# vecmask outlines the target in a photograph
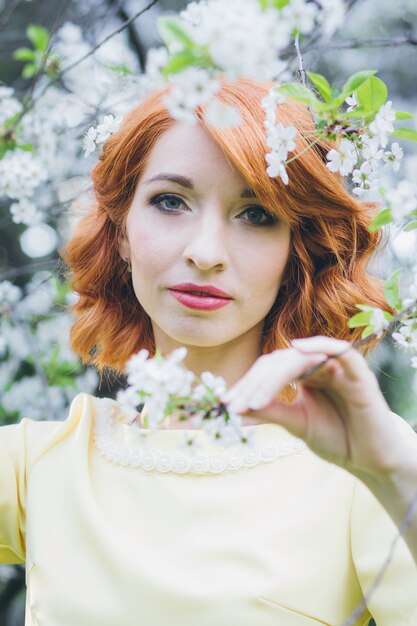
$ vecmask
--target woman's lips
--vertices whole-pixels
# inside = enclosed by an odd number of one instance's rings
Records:
[[[168,290],[179,302],[190,309],[197,309],[201,311],[213,311],[221,308],[232,302],[232,298],[226,297],[225,292],[213,287],[195,286],[191,286],[192,291],[187,291],[185,286],[176,285]]]

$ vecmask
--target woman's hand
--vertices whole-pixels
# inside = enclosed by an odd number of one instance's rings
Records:
[[[401,462],[404,444],[398,433],[386,402],[379,387],[376,377],[369,368],[363,356],[346,341],[320,336],[299,340],[293,340],[291,348],[279,350],[260,357],[250,369],[226,394],[225,401],[231,409],[243,415],[255,417],[263,422],[280,424],[296,436],[303,439],[312,450],[324,459],[341,466],[359,476],[363,473],[379,475],[395,471]],[[297,399],[291,404],[280,402],[276,397],[284,386],[300,377],[307,369],[324,361],[329,356],[333,357],[317,371],[300,381]]]

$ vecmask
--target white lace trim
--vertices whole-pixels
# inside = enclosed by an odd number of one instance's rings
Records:
[[[209,453],[202,451],[184,451],[180,449],[173,449],[168,452],[159,448],[147,448],[146,434],[137,429],[139,445],[134,447],[118,442],[117,423],[115,412],[116,405],[104,398],[100,400],[100,409],[95,416],[94,439],[95,446],[103,457],[115,464],[128,467],[137,468],[147,471],[157,471],[162,473],[173,472],[179,474],[191,473],[198,474],[212,473],[216,474],[228,470],[236,470],[255,467],[261,463],[274,461],[278,458],[300,452],[306,448],[305,442],[293,436],[289,436],[276,441],[269,440],[246,448],[242,445],[231,451],[226,449]],[[127,428],[137,428],[135,425]]]

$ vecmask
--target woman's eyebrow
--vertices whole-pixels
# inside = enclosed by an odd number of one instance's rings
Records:
[[[160,173],[146,180],[143,184],[148,184],[155,181],[165,181],[167,180],[178,184],[186,188],[190,189],[194,189],[194,185],[192,181],[188,178],[180,175],[168,173]],[[256,198],[257,196],[255,192],[249,188],[245,188],[241,194],[241,198]]]
[[[154,176],[145,181],[144,180],[144,184],[148,184],[155,181],[162,180],[168,180],[175,183],[187,188],[194,189],[193,182],[189,179],[183,176],[174,174],[165,173],[161,173]]]

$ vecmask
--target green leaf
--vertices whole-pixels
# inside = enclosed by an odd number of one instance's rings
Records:
[[[49,33],[47,29],[40,25],[30,24],[26,30],[26,34],[28,38],[36,49],[43,52],[47,49],[49,41]]]
[[[4,129],[6,129],[14,125],[15,123],[18,119],[21,114],[21,112],[16,112],[13,116],[4,121],[2,125]]]
[[[368,228],[369,232],[374,232],[383,226],[387,224],[392,222],[391,208],[383,209],[383,210],[376,214]]]
[[[414,118],[415,116],[407,112],[403,111],[397,111],[395,112],[396,116],[396,120],[402,120]]]
[[[374,112],[379,110],[382,105],[387,101],[388,93],[385,83],[375,76],[371,76],[360,85],[355,91],[356,98],[359,105],[367,112]]]
[[[25,78],[30,78],[34,76],[37,73],[38,69],[36,65],[32,64],[26,64],[23,69],[22,72],[22,77]]]
[[[318,101],[313,91],[306,87],[300,84],[296,83],[284,83],[284,84],[276,88],[276,91],[289,98],[309,104],[317,103]]]
[[[367,80],[372,76],[377,73],[378,70],[362,70],[351,75],[344,84],[342,90],[343,100],[350,95]]]
[[[317,89],[326,102],[330,102],[332,98],[331,86],[325,77],[319,74],[311,72],[307,72],[308,77]]]
[[[16,49],[13,53],[13,58],[17,60],[24,61],[32,61],[36,59],[36,54],[33,49],[23,47]]]
[[[412,230],[417,229],[417,221],[412,221],[414,222],[411,222],[404,227],[403,230],[407,232]]]
[[[387,302],[390,306],[397,310],[401,308],[402,303],[399,297],[399,277],[402,269],[397,269],[386,281],[384,287],[384,295]]]
[[[188,50],[183,50],[171,56],[171,57],[166,64],[162,70],[162,74],[165,78],[172,74],[180,72],[193,65],[196,59],[195,55],[192,51]]]
[[[366,327],[362,333],[361,337],[364,338],[365,338],[370,335],[374,333],[374,329],[373,326],[370,325]]]
[[[359,327],[367,325],[369,323],[372,313],[372,311],[363,311],[356,314],[351,318],[348,321],[348,327],[351,328]]]
[[[32,144],[16,144],[16,148],[18,148],[25,151],[33,153],[34,152],[34,148]]]
[[[417,142],[417,131],[413,129],[405,127],[398,127],[389,135],[400,139],[402,139]]]
[[[290,0],[258,0],[262,10],[266,10],[268,8],[275,8],[279,10],[280,10],[289,4]]]
[[[188,32],[187,27],[183,21],[179,18],[162,16],[157,19],[157,28],[168,49],[170,49],[174,44],[176,47],[179,43],[183,49],[193,49],[197,46]]]
[[[105,67],[116,74],[120,75],[121,76],[132,76],[134,73],[127,65],[123,64],[118,64],[114,65],[110,64],[106,64]]]

